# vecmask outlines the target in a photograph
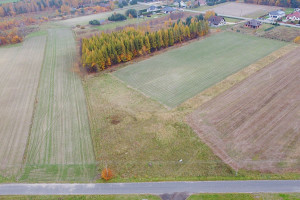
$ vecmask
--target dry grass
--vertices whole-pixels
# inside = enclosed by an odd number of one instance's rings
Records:
[[[115,171],[117,175],[116,180],[120,181],[133,180],[184,180],[215,179],[225,177],[235,179],[235,174],[215,156],[207,146],[203,144],[191,129],[184,123],[186,115],[190,113],[196,108],[231,87],[238,82],[244,79],[293,49],[293,46],[285,46],[239,72],[188,100],[175,109],[169,110],[138,92],[129,88],[106,72],[93,76],[88,77],[85,82],[85,88],[88,101],[91,129],[97,161],[99,162],[99,170],[101,170],[106,164]],[[247,176],[253,176],[257,178],[257,174],[250,173],[246,172]],[[183,162],[178,162],[181,158]]]
[[[175,112],[168,110],[156,102],[129,88],[109,74],[102,74],[97,77],[89,78],[86,82],[86,92],[89,105],[89,109],[96,159],[99,163],[100,170],[107,164],[116,174],[118,178],[128,179],[141,178],[154,178],[172,177],[175,179],[181,177],[214,176],[232,176],[232,171],[216,157],[207,146],[200,142],[199,139],[187,125],[182,122],[182,116]],[[183,162],[178,162],[181,158]]]

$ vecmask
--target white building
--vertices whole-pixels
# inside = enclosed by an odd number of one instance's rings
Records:
[[[275,20],[281,19],[281,18],[285,16],[285,12],[281,10],[276,10],[278,11],[272,11],[269,13],[269,17]]]

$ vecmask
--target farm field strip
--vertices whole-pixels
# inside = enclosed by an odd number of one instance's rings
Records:
[[[36,93],[38,86],[40,72],[43,60],[46,37],[44,36],[40,36],[25,40],[23,44],[16,47],[0,48],[0,135],[1,139],[0,152],[0,166],[1,174],[10,175],[15,175],[22,166],[23,156],[25,151],[27,140],[30,130],[31,121],[33,113]]]
[[[223,32],[212,36],[200,41],[192,43],[180,48],[174,49],[138,63],[130,65],[113,73],[116,77],[123,81],[132,87],[160,102],[169,107],[173,108],[211,86],[221,81],[228,76],[247,66],[286,44],[282,42],[249,36],[236,33]]]
[[[254,15],[258,14],[258,16],[257,17],[264,14],[268,14],[268,12],[280,9],[282,9],[281,7],[273,6],[259,5],[242,3],[232,2],[224,4],[223,4],[216,7],[212,9],[207,9],[210,10],[214,10],[217,14],[226,15],[236,16],[241,17],[245,17]]]
[[[300,58],[298,54],[300,47],[292,52],[279,59],[234,87],[220,95],[216,98],[200,107],[193,113],[188,118],[189,123],[199,135],[213,150],[216,154],[233,167],[237,169],[241,168],[266,171],[300,171],[299,157],[300,147],[299,149],[300,139],[299,135],[300,127],[300,92],[299,88],[300,82]]]
[[[34,116],[29,143],[27,150],[26,167],[22,179],[31,179],[38,178],[38,180],[68,180],[72,179],[77,180],[88,180],[94,175],[90,168],[94,163],[94,156],[92,143],[90,135],[88,118],[84,93],[80,79],[73,69],[75,62],[75,41],[71,30],[67,29],[49,29],[44,63],[41,75],[41,79],[37,96],[37,104]]]

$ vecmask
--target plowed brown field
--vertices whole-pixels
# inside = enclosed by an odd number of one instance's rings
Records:
[[[241,168],[255,170],[276,172],[289,171],[300,172],[300,55],[299,57],[300,48],[298,48],[291,53],[281,58],[232,88],[200,107],[188,117],[188,122],[198,134],[202,140],[208,144],[218,156],[235,169]]]

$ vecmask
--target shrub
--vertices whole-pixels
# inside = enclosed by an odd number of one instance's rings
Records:
[[[100,22],[97,20],[92,20],[88,22],[90,23],[88,24],[93,25],[100,25]]]
[[[127,19],[125,15],[117,13],[118,14],[113,14],[109,17],[108,18],[109,21],[122,21]]]
[[[122,3],[123,6],[128,6],[128,3],[127,2],[123,0]]]
[[[113,174],[111,170],[108,168],[104,168],[106,169],[103,169],[101,174],[101,178],[107,181],[113,178]]]
[[[138,17],[137,16],[137,11],[134,9],[130,9],[126,11],[125,15],[128,16],[130,15],[134,18]]]
[[[264,30],[265,31],[269,31],[275,28],[274,27],[273,25],[272,27],[270,27]]]
[[[294,40],[295,43],[300,44],[300,36],[297,36]]]
[[[132,5],[138,4],[137,3],[138,1],[137,0],[133,0],[129,3]]]

